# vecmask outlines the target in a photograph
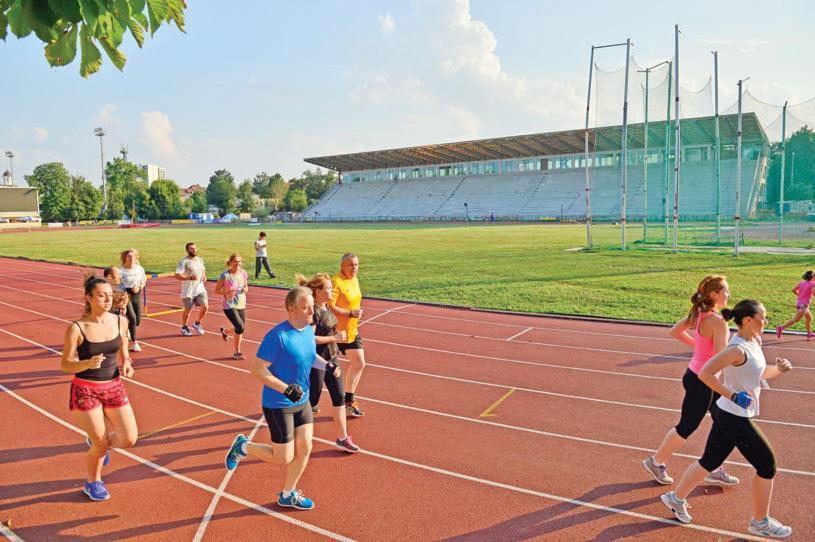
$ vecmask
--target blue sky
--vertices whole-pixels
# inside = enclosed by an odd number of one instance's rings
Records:
[[[0,150],[14,149],[18,182],[39,163],[56,160],[98,184],[100,173],[98,140],[91,134],[94,127],[103,125],[108,158],[126,143],[132,162],[161,164],[180,185],[205,184],[214,169],[228,168],[239,181],[263,170],[293,177],[308,167],[301,159],[310,156],[582,127],[590,45],[633,39],[633,55],[643,66],[673,56],[673,23],[681,24],[681,83],[692,90],[703,86],[712,71],[711,49],[720,50],[720,91],[723,110],[735,100],[737,78],[749,76],[752,94],[771,103],[798,102],[815,96],[811,35],[815,20],[815,3],[801,1],[767,2],[687,1],[676,14],[674,2],[581,2],[461,0],[272,2],[192,0],[187,11],[187,34],[164,27],[139,50],[130,38],[123,47],[129,61],[121,73],[106,59],[101,71],[84,81],[76,66],[48,68],[38,39],[9,37],[0,47],[4,111],[0,128]],[[622,67],[624,53],[606,49],[596,60],[607,69]],[[639,106],[638,97],[632,97],[632,110]]]

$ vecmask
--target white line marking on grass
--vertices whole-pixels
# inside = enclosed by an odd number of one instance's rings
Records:
[[[212,499],[201,521],[194,537],[193,542],[201,542],[206,531],[209,523],[216,508],[218,502],[223,495],[226,487],[235,472],[235,469],[228,470]],[[265,416],[261,416],[258,420],[248,436],[250,442],[263,424]]]
[[[373,398],[369,396],[359,396],[364,400],[410,411],[473,423],[486,425],[506,430],[515,431],[547,437],[583,443],[647,453],[653,452],[653,448],[649,448],[611,442],[551,432],[530,428],[452,414]],[[203,403],[130,379],[125,379],[129,382],[149,389],[158,393],[192,405],[211,410],[248,423],[256,423],[253,419]],[[56,351],[35,341],[17,335],[0,328],[0,332],[6,333],[28,343],[56,353]],[[815,477],[815,472],[782,468],[778,468],[779,472]],[[725,461],[726,464],[748,468],[752,468],[751,464],[735,461]],[[698,456],[676,452],[674,455],[695,460]],[[333,446],[334,442],[314,436],[314,440]],[[358,453],[368,453],[365,449]],[[395,460],[402,461],[401,459],[391,458]]]
[[[527,332],[532,330],[534,328],[530,327],[527,327],[521,331],[503,340],[510,341],[511,341],[519,337]]]
[[[231,501],[304,529],[335,540],[352,542],[352,539],[314,525],[304,522],[229,493],[223,491],[222,496]],[[217,493],[217,489],[137,455],[124,449],[112,448],[110,449],[130,459],[168,476],[213,494]],[[0,383],[0,390],[35,411],[70,430],[84,436],[85,432],[19,395]]]

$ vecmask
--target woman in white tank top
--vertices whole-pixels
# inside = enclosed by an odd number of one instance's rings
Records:
[[[714,422],[701,460],[688,467],[675,491],[662,495],[661,500],[682,523],[690,523],[692,519],[687,510],[687,497],[709,472],[720,466],[736,447],[756,470],[752,488],[753,514],[747,530],[752,534],[784,539],[792,533],[792,528],[784,525],[769,516],[769,509],[776,469],[774,453],[768,441],[751,419],[759,413],[759,402],[762,379],[772,379],[791,370],[792,366],[788,359],[777,358],[774,366],[768,368],[761,346],[761,336],[767,323],[765,307],[755,300],[742,300],[732,310],[724,309],[721,315],[727,320],[734,319],[739,332],[732,338],[728,347],[709,360],[701,369],[699,377],[706,385],[721,395],[712,412]],[[714,376],[721,371],[723,376],[721,381]]]

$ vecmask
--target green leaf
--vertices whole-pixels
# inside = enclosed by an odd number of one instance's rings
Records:
[[[140,48],[143,46],[144,38],[144,29],[140,23],[134,19],[130,19],[128,26],[132,35]]]
[[[19,38],[27,36],[33,31],[33,21],[32,4],[25,2],[17,2],[9,9],[8,14],[9,25],[12,32]]]
[[[96,28],[98,23],[98,19],[100,11],[98,6],[94,0],[78,0],[82,16],[85,22],[85,26],[88,28],[89,36],[96,32]]]
[[[44,42],[49,43],[59,38],[61,28],[57,28],[58,18],[49,5],[47,0],[23,0],[23,3],[31,6],[32,19],[31,24],[33,30],[39,39]]]
[[[132,12],[132,19],[139,23],[144,30],[147,30],[149,27],[149,22],[147,18],[143,13],[139,12]]]
[[[137,13],[141,13],[144,11],[146,4],[146,0],[129,0],[130,7],[132,15]]]
[[[169,10],[168,21],[173,20],[180,31],[185,32],[185,21],[184,10],[187,6],[185,0],[169,0]]]
[[[4,12],[0,11],[0,39],[5,40],[7,35],[8,19]]]
[[[57,40],[49,44],[45,49],[45,56],[51,66],[64,66],[73,61],[76,56],[78,27],[76,24],[72,24],[70,28],[64,32]]]
[[[79,4],[76,0],[48,0],[48,3],[52,10],[56,15],[58,19],[63,19],[76,24],[82,20],[82,16]]]
[[[83,23],[80,33],[81,56],[80,75],[86,78],[90,75],[97,72],[101,66],[101,54],[94,42],[87,25]]]
[[[110,59],[117,68],[121,71],[126,63],[126,56],[115,46],[110,42],[109,37],[98,37],[100,44],[107,54]]]
[[[169,11],[169,4],[168,0],[147,0],[147,4],[151,35],[154,35],[162,23],[166,18]]]

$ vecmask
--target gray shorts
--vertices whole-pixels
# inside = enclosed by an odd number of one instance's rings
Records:
[[[208,307],[208,297],[206,292],[203,292],[191,298],[181,298],[185,309],[190,310],[194,305],[199,306],[203,306]]]

